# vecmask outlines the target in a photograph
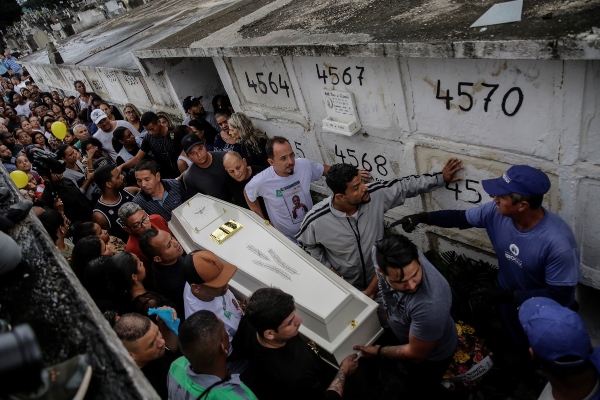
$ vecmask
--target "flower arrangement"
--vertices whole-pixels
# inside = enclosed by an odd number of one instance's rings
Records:
[[[476,385],[480,381],[482,377],[493,365],[491,358],[491,354],[485,345],[482,339],[475,335],[475,331],[473,327],[459,320],[456,326],[458,333],[458,345],[452,361],[443,377],[445,386],[450,390],[455,390],[462,387],[471,387]]]

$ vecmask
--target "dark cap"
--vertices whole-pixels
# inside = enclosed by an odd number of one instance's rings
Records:
[[[185,258],[183,264],[183,274],[187,283],[192,284],[201,284],[209,287],[218,288],[224,287],[231,279],[237,270],[237,267],[232,264],[222,261],[213,253],[206,250],[189,253]]]
[[[544,362],[560,367],[575,367],[583,364],[591,356],[591,339],[581,318],[577,313],[549,298],[536,297],[526,300],[519,309],[519,318],[534,354]],[[565,361],[563,357],[569,357]]]
[[[547,193],[551,185],[549,178],[545,173],[538,169],[524,165],[510,167],[501,177],[495,179],[483,180],[482,185],[485,191],[491,196],[501,196],[513,193],[528,196],[539,196]]]
[[[181,146],[183,150],[184,150],[186,154],[195,146],[199,144],[204,144],[206,143],[195,134],[191,133],[192,134],[188,134],[182,139]]]
[[[185,112],[187,113],[188,111],[194,104],[199,103],[203,96],[193,97],[195,96],[187,96],[183,101],[183,107]]]

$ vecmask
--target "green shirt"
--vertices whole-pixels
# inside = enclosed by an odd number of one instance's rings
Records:
[[[222,380],[218,377],[213,375],[197,374],[191,370],[189,361],[184,357],[180,357],[171,364],[168,377],[168,394],[170,400],[188,400],[197,399],[207,388],[216,383]],[[252,392],[245,384],[240,381],[238,374],[233,374],[229,380],[218,384],[212,388],[207,396],[203,397],[203,400],[258,400]]]

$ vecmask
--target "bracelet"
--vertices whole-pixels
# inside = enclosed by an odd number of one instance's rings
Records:
[[[89,172],[93,172],[96,170],[93,168],[90,169],[89,167],[87,171]]]
[[[377,353],[377,357],[382,359],[384,358],[381,353],[383,348],[388,346],[380,346],[378,349]]]

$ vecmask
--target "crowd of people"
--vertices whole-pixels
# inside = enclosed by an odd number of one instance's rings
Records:
[[[6,170],[27,173],[27,182],[19,188],[25,200],[0,219],[2,231],[32,209],[99,309],[103,312],[130,355],[162,398],[177,399],[340,399],[347,379],[359,367],[356,353],[345,358],[336,371],[315,354],[298,334],[302,321],[291,295],[276,288],[258,289],[249,299],[237,299],[227,285],[238,269],[205,249],[186,254],[167,226],[174,209],[199,192],[249,209],[268,221],[290,240],[378,304],[380,323],[394,333],[398,344],[389,346],[355,344],[362,357],[379,357],[402,363],[412,382],[405,397],[443,398],[441,379],[455,353],[459,335],[450,312],[453,297],[448,283],[406,235],[384,236],[384,213],[411,198],[460,180],[461,160],[451,157],[440,172],[372,183],[368,172],[347,164],[324,165],[296,156],[286,137],[265,135],[244,113],[234,112],[227,96],[216,96],[212,102],[213,112],[204,109],[201,97],[187,96],[182,104],[186,114],[181,125],[174,125],[168,115],[149,111],[142,114],[133,103],[119,109],[89,91],[81,80],[73,83],[78,95],[63,97],[57,92],[42,92],[23,68],[18,68],[5,57],[0,104],[0,157]],[[539,358],[551,381],[541,398],[558,398],[575,386],[581,398],[599,398],[598,357],[576,312],[575,287],[581,277],[578,250],[571,228],[558,216],[541,206],[551,183],[544,172],[528,166],[513,166],[500,178],[483,181],[483,187],[494,200],[468,211],[448,210],[410,215],[398,221],[408,234],[420,223],[450,228],[485,227],[499,258],[498,285],[481,289],[483,294],[498,305],[515,342]],[[314,205],[309,185],[324,176],[333,195]],[[67,126],[67,134],[60,140],[52,129],[58,120]],[[10,238],[1,232],[9,255]],[[2,262],[11,264],[19,256],[13,255]]]

